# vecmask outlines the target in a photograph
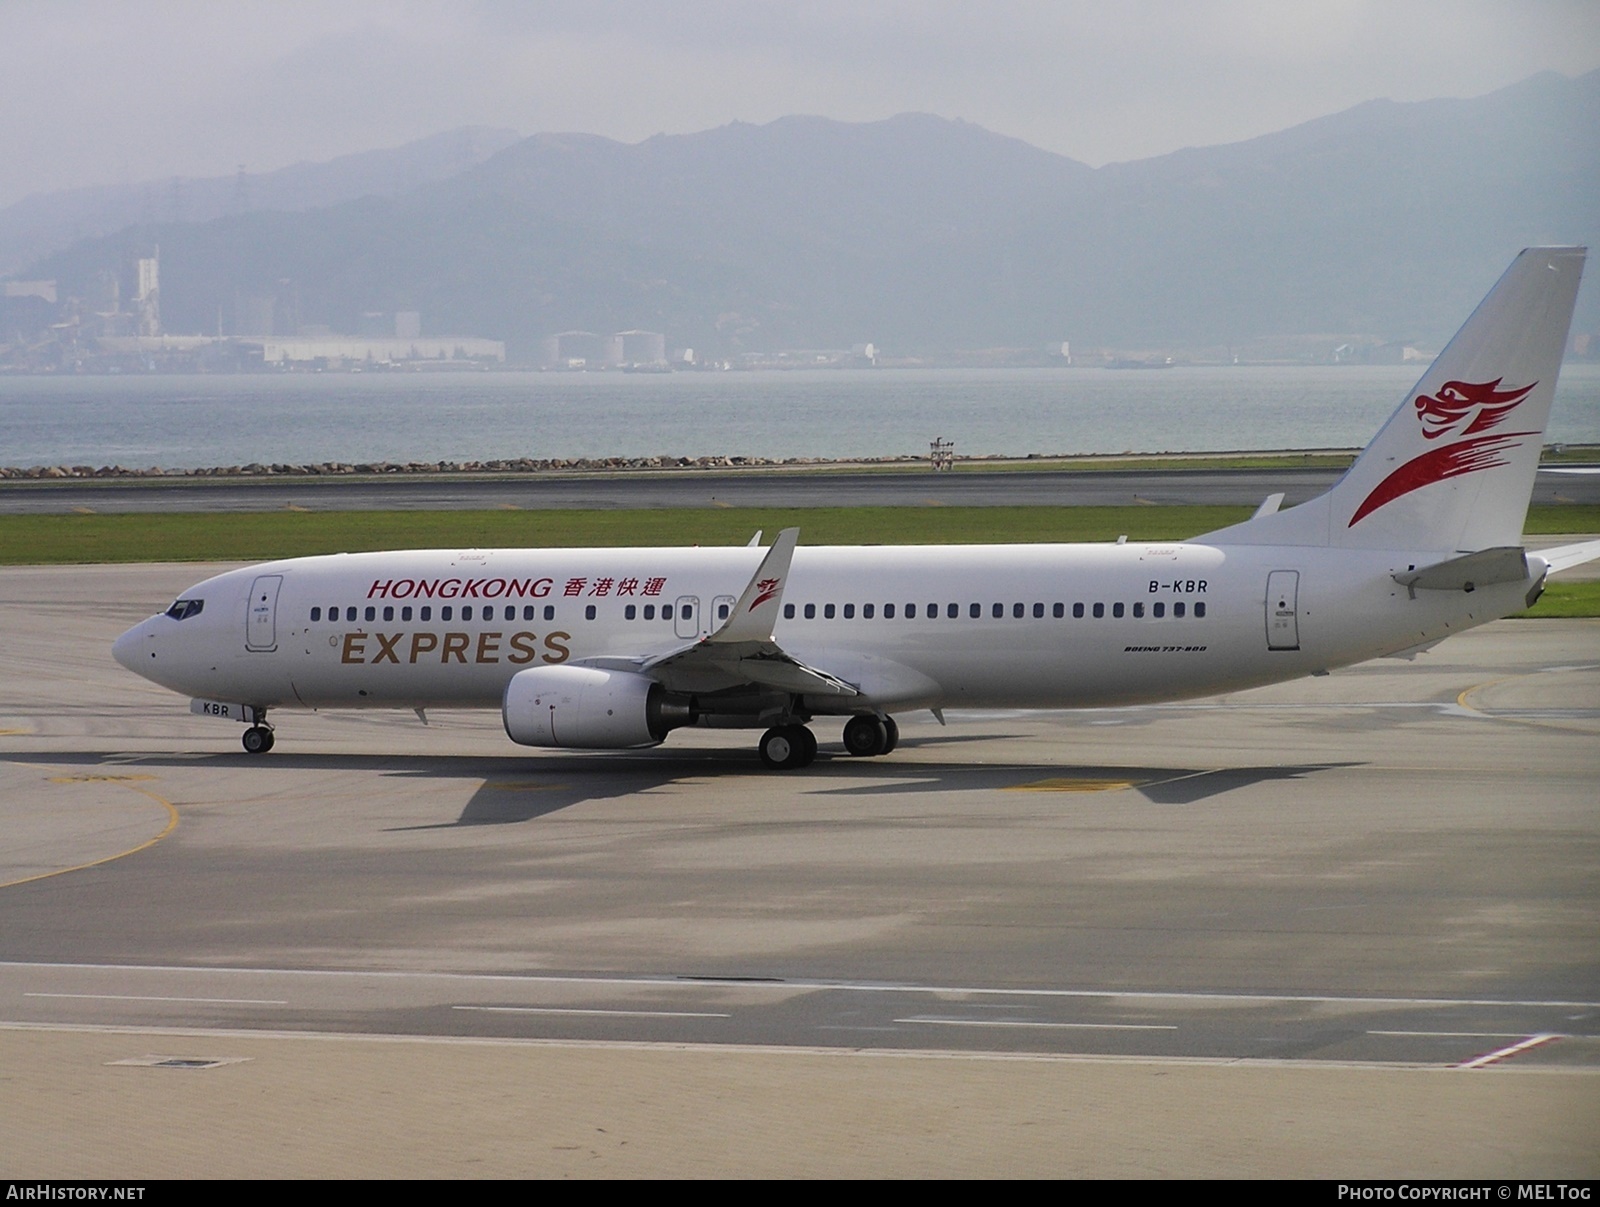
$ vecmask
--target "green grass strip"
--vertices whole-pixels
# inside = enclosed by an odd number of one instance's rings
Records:
[[[1249,517],[1250,507],[1133,506],[1129,507],[897,507],[762,509],[406,511],[177,513],[0,516],[0,564],[67,564],[166,561],[260,560],[334,552],[408,548],[541,547],[743,544],[760,528],[770,537],[784,526],[800,526],[804,544],[894,544],[1106,541],[1126,533],[1133,540],[1170,540],[1193,536]],[[1530,534],[1600,531],[1600,505],[1533,507],[1525,530]]]
[[[1587,618],[1600,617],[1600,581],[1586,581],[1570,582],[1552,581],[1533,608],[1516,614],[1514,618],[1546,619]]]
[[[859,508],[654,510],[420,511],[181,513],[0,517],[0,564],[56,564],[155,561],[257,560],[345,551],[422,548],[729,545],[746,543],[758,528],[773,536],[781,527],[800,526],[804,544],[892,544],[1081,541],[1113,540],[1122,533],[1137,539],[1176,539],[1245,519],[1250,508],[1222,507],[941,508],[869,507]]]

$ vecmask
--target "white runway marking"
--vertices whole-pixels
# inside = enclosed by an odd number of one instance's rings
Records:
[[[1562,1037],[1552,1033],[1542,1033],[1529,1037],[1518,1043],[1507,1046],[1471,1060],[1461,1063],[1456,1067],[1464,1069],[1472,1069],[1485,1067]]]
[[[1369,1030],[1365,1034],[1377,1036],[1404,1037],[1498,1039],[1521,1039],[1526,1037],[1526,1032],[1499,1033],[1464,1031],[1419,1031],[1397,1030]]]
[[[285,1000],[209,998],[141,995],[35,992],[24,992],[25,997],[37,998],[121,1001],[141,1001],[175,1003],[285,1006],[289,1003]]]
[[[1172,1025],[1067,1022],[1053,1022],[1028,1020],[974,1019],[928,1016],[910,1016],[892,1020],[897,1023],[954,1026],[1059,1029],[1148,1031],[1176,1031],[1179,1027]]]
[[[366,979],[464,984],[652,987],[687,989],[714,987],[789,994],[797,990],[866,993],[895,993],[1018,998],[1089,998],[1170,1003],[1319,1004],[1342,1006],[1447,1007],[1453,1006],[1516,1007],[1600,1010],[1600,1001],[1553,999],[1456,998],[1346,995],[1304,993],[997,987],[847,981],[725,978],[702,976],[642,976],[634,977],[455,973],[181,966],[18,962],[0,961],[0,970],[63,971],[103,971],[121,974],[170,973],[189,975],[320,977],[336,980]]]
[[[711,1018],[726,1019],[731,1018],[732,1014],[708,1012],[629,1010],[614,1009],[466,1005],[453,1005],[452,1010],[492,1013],[547,1015],[567,1015],[621,1017],[667,1018]]]

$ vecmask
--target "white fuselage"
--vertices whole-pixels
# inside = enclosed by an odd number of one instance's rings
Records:
[[[805,708],[814,714],[919,708],[1112,706],[1180,699],[1286,680],[1420,645],[1519,609],[1544,566],[1531,557],[1529,579],[1470,591],[1410,591],[1391,576],[1440,559],[1438,553],[1183,543],[805,548],[796,549],[773,636],[786,652],[849,683],[862,694],[847,699],[806,697]],[[562,550],[410,551],[299,558],[264,564],[210,578],[184,594],[204,607],[184,620],[158,614],[127,632],[114,648],[121,663],[177,693],[263,708],[499,707],[510,676],[531,667],[664,655],[712,632],[762,563],[761,548],[635,548]]]

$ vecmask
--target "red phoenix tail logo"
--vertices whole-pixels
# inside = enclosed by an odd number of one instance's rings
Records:
[[[1509,464],[1504,454],[1519,446],[1523,437],[1537,433],[1527,431],[1479,435],[1499,426],[1539,383],[1501,391],[1501,379],[1479,383],[1449,381],[1434,395],[1419,395],[1413,402],[1424,438],[1430,441],[1453,435],[1464,438],[1429,450],[1394,470],[1366,497],[1349,522],[1349,528],[1388,502],[1425,486],[1454,477]]]
[[[756,585],[760,591],[750,605],[748,611],[752,611],[775,596],[778,592],[782,580],[778,578],[761,579]]]
[[[1413,402],[1426,439],[1432,440],[1458,431],[1463,435],[1471,435],[1491,429],[1500,423],[1518,406],[1537,383],[1519,389],[1499,390],[1501,379],[1486,383],[1448,382],[1433,396],[1420,395]]]

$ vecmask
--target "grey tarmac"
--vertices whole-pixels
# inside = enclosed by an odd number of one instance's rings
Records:
[[[761,772],[749,733],[681,732],[655,751],[583,756],[511,746],[493,713],[276,714],[277,750],[255,759],[239,751],[237,726],[189,715],[185,702],[125,673],[108,656],[115,634],[218,566],[0,568],[0,1175],[27,1177],[494,1175],[1596,1177],[1600,1112],[1600,809],[1600,621],[1505,621],[1454,638],[1412,662],[1382,661],[1296,684],[1151,709],[903,716],[901,749],[881,760],[845,757],[835,727],[818,725],[824,753],[807,773]]]

